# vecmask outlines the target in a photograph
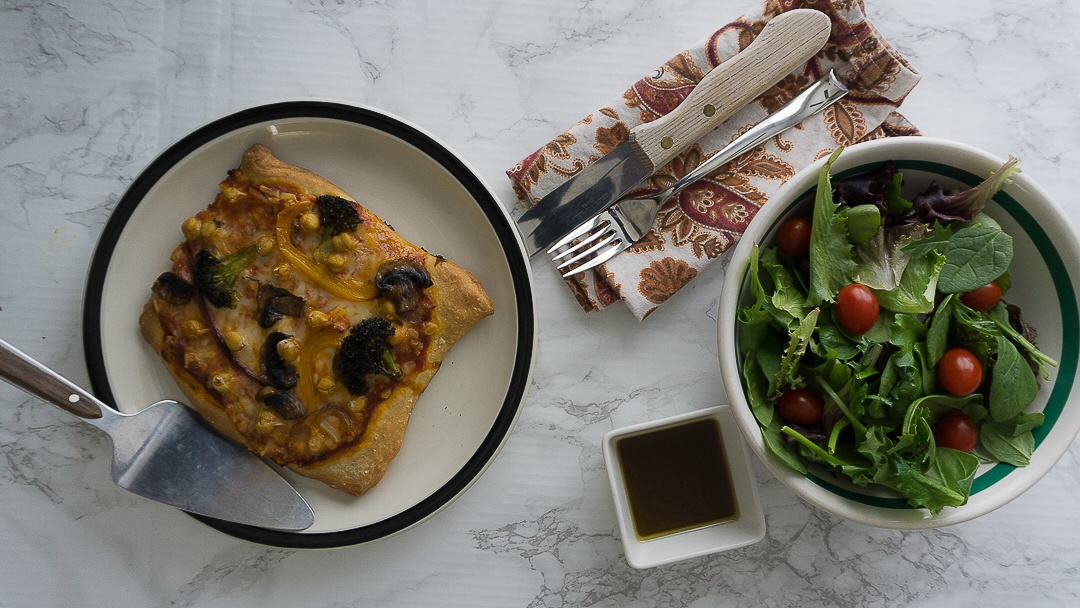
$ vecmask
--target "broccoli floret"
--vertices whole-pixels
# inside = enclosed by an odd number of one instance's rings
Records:
[[[320,222],[324,229],[323,238],[326,240],[338,234],[354,231],[362,222],[359,214],[351,202],[343,198],[331,195],[323,195],[316,198],[314,202],[314,207],[318,214]]]
[[[219,257],[215,256],[207,249],[203,248],[196,254],[194,267],[197,290],[210,302],[215,306],[221,308],[235,308],[238,298],[233,289],[234,284],[242,271],[255,260],[257,254],[253,243],[233,253]]]
[[[355,207],[346,199],[331,195],[323,195],[316,198],[313,206],[319,216],[320,223],[323,228],[319,243],[312,256],[318,261],[323,262],[332,252],[331,238],[339,234],[353,231],[361,224],[361,219]]]
[[[363,395],[369,390],[367,375],[381,375],[399,382],[403,377],[390,352],[388,340],[394,333],[394,327],[384,318],[374,317],[363,321],[352,328],[347,336],[342,340],[341,347],[335,355],[333,363],[334,371],[349,392],[354,395]]]

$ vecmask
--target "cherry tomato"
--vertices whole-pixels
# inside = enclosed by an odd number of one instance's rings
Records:
[[[786,420],[795,424],[806,426],[819,424],[823,417],[823,403],[818,396],[804,389],[792,389],[782,393],[776,403],[777,412]]]
[[[785,221],[780,227],[776,236],[776,244],[782,252],[791,257],[798,257],[806,254],[809,250],[811,227],[810,222],[800,217],[793,217]]]
[[[871,329],[877,321],[879,312],[878,300],[872,290],[864,285],[853,283],[842,288],[836,297],[836,310],[838,319],[843,328],[852,333],[859,334],[865,333]]]
[[[967,306],[977,311],[984,311],[989,309],[996,305],[1000,300],[1002,296],[1002,292],[999,285],[995,280],[986,285],[964,293],[960,297],[961,302]]]
[[[975,423],[971,417],[961,411],[953,411],[942,417],[935,427],[934,433],[937,446],[969,452],[975,447],[978,437],[978,431]]]
[[[946,391],[955,396],[965,396],[975,391],[980,385],[982,381],[982,368],[980,362],[970,351],[959,347],[948,350],[937,364],[937,378]]]

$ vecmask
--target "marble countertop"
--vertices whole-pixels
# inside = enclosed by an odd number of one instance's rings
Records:
[[[108,443],[76,420],[4,384],[0,394],[0,606],[715,606],[1071,605],[1080,598],[1080,445],[1075,444],[1050,473],[1019,499],[980,519],[940,530],[901,532],[855,525],[806,504],[754,462],[769,529],[765,540],[748,548],[645,571],[630,569],[623,555],[599,444],[607,430],[725,402],[716,362],[715,311],[723,269],[704,273],[642,323],[621,306],[590,314],[581,312],[548,264],[533,262],[540,343],[529,396],[504,450],[474,486],[436,517],[402,534],[360,547],[314,552],[262,547],[222,534],[177,511],[119,491],[108,478]],[[496,0],[462,1],[384,0],[0,0],[0,336],[77,382],[88,385],[80,322],[86,266],[104,224],[126,186],[159,151],[211,119],[256,104],[296,97],[328,97],[377,106],[419,124],[459,151],[490,184],[509,209],[514,197],[502,171],[666,59],[744,11],[748,2],[696,0]],[[865,0],[871,20],[924,77],[900,110],[926,134],[963,141],[1002,156],[1014,154],[1072,217],[1080,217],[1075,182],[1080,160],[1076,99],[1080,97],[1080,5],[1062,0]]]

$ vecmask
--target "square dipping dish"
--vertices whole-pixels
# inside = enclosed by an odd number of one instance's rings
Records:
[[[627,562],[634,568],[643,569],[746,546],[760,541],[765,535],[765,522],[747,447],[729,406],[723,405],[610,431],[604,436],[603,451]]]

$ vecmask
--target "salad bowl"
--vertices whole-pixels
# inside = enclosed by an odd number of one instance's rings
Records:
[[[917,529],[941,527],[967,521],[993,511],[1019,496],[1047,473],[1065,453],[1080,429],[1076,375],[1080,341],[1080,241],[1069,219],[1044,190],[1021,167],[981,210],[1012,239],[1012,257],[1005,300],[1021,309],[1024,321],[1037,329],[1037,349],[1057,365],[1048,365],[1023,413],[1041,413],[1042,424],[1031,429],[1030,461],[1022,467],[981,457],[972,477],[968,475],[964,504],[934,508],[915,507],[901,494],[877,483],[855,483],[836,472],[838,468],[809,463],[804,473],[787,466],[768,444],[749,401],[739,342],[743,327],[739,320],[739,310],[753,303],[750,266],[760,250],[774,244],[783,221],[798,214],[809,218],[822,169],[829,159],[823,158],[796,174],[760,210],[733,252],[718,303],[718,346],[720,370],[734,416],[752,451],[780,481],[811,504],[853,521],[884,528]],[[902,195],[910,198],[936,182],[948,192],[966,190],[984,181],[1007,161],[965,144],[925,137],[896,137],[856,144],[843,150],[831,165],[833,180],[863,174],[891,160],[903,177]],[[930,323],[926,314],[919,321]]]

